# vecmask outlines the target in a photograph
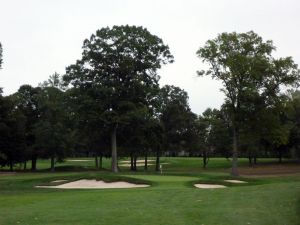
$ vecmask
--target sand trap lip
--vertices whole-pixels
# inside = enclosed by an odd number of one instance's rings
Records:
[[[99,189],[118,188],[137,188],[148,187],[151,185],[141,184],[135,184],[122,181],[114,182],[108,182],[93,180],[92,180],[83,179],[72,182],[66,183],[60,185],[52,186],[36,186],[34,187],[41,188],[48,188],[67,189]]]
[[[59,183],[69,181],[67,180],[55,180],[53,181],[49,182],[51,183]]]
[[[238,180],[224,180],[225,182],[232,183],[247,183],[249,182]]]
[[[211,184],[194,184],[195,187],[203,189],[212,189],[221,188],[225,188],[227,187],[223,185]]]
[[[67,160],[65,161],[74,162],[85,162],[92,161],[94,160],[82,159],[76,159],[72,160]]]

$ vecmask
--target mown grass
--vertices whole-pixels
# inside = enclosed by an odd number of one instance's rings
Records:
[[[300,179],[299,175],[254,178],[244,177],[238,178],[249,182],[245,184],[227,184],[223,180],[231,177],[226,173],[231,164],[225,159],[215,159],[210,161],[209,168],[205,170],[201,168],[200,158],[162,158],[163,166],[163,174],[155,173],[152,165],[147,173],[140,168],[138,172],[129,172],[128,168],[121,167],[122,171],[118,174],[114,174],[107,171],[94,171],[94,161],[75,162],[69,161],[58,166],[58,172],[50,174],[47,170],[49,166],[48,161],[40,161],[38,167],[42,172],[32,173],[28,172],[7,176],[0,176],[0,225],[13,225],[17,224],[40,225],[108,225],[112,224],[123,225],[127,224],[134,225],[158,224],[165,225],[193,225],[236,224],[295,225],[300,224]],[[152,187],[135,189],[78,190],[38,189],[33,186],[50,184],[52,180],[66,179],[70,181],[81,179],[102,179],[107,181],[124,180],[136,183],[147,183]],[[208,190],[194,188],[193,183],[209,183],[226,184],[229,188]],[[64,172],[62,168],[70,169],[74,167],[78,169],[83,168],[81,172]],[[104,164],[106,169],[110,168],[108,159]],[[247,165],[247,160],[239,160],[242,165]]]

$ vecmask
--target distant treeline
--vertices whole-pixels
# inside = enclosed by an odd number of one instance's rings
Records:
[[[112,171],[118,172],[117,161],[119,156],[131,157],[131,169],[136,171],[136,161],[138,157],[157,156],[156,170],[159,170],[159,157],[163,155],[178,156],[202,156],[204,168],[210,157],[217,156],[232,157],[236,160],[238,156],[249,157],[249,164],[256,163],[256,157],[278,157],[280,161],[284,157],[300,159],[300,92],[293,88],[299,84],[299,70],[290,57],[275,60],[270,54],[275,48],[270,41],[265,42],[253,32],[239,34],[235,33],[223,33],[198,50],[197,55],[211,66],[207,71],[198,71],[199,76],[208,75],[223,82],[226,99],[220,109],[208,109],[201,115],[194,114],[189,107],[187,92],[178,87],[167,85],[159,88],[157,70],[163,65],[174,61],[167,45],[158,37],[149,33],[146,28],[131,26],[115,26],[111,28],[103,28],[84,41],[82,58],[72,65],[68,66],[64,75],[55,73],[37,87],[22,85],[17,92],[9,96],[3,96],[0,91],[0,166],[9,166],[12,171],[15,164],[23,163],[26,170],[26,162],[31,161],[31,170],[36,170],[36,163],[39,158],[51,158],[51,170],[54,171],[56,162],[62,161],[65,157],[88,156],[96,156],[96,167],[102,168],[102,157],[112,157]],[[0,44],[0,67],[2,63],[2,48]],[[282,87],[289,91],[282,92]]]

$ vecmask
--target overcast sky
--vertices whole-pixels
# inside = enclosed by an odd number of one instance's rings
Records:
[[[173,64],[164,66],[159,72],[161,76],[160,85],[169,84],[179,86],[189,93],[191,110],[199,115],[208,107],[219,108],[224,99],[223,95],[220,91],[221,84],[207,77],[198,79],[195,72],[206,67],[196,55],[197,49],[205,44],[208,39],[215,38],[219,33],[236,31],[241,32],[254,31],[265,39],[272,39],[277,49],[276,56],[292,56],[296,63],[300,64],[300,5],[299,0],[164,0],[25,0],[0,0],[0,41],[3,47],[3,68],[0,72],[0,86],[4,88],[4,94],[7,95],[17,91],[20,85],[25,84],[37,85],[55,72],[64,74],[65,67],[73,63],[80,58],[83,40],[87,38],[98,29],[108,26],[126,24],[144,26],[152,33],[162,38],[164,42],[168,45],[176,60]]]

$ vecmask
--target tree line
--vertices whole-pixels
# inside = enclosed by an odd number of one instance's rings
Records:
[[[119,157],[131,157],[131,170],[137,170],[137,157],[145,158],[145,170],[147,170],[147,156],[156,156],[156,170],[159,170],[159,158],[163,155],[178,156],[176,155],[202,156],[204,168],[212,156],[232,157],[232,175],[238,175],[237,160],[239,156],[249,157],[249,164],[255,164],[259,156],[278,156],[281,161],[283,156],[300,158],[300,93],[297,89],[300,77],[298,67],[290,57],[276,59],[271,55],[275,49],[272,41],[265,41],[252,31],[245,33],[221,33],[217,38],[210,40],[197,51],[197,55],[209,65],[208,69],[198,71],[199,76],[210,75],[213,79],[222,80],[225,100],[220,109],[208,109],[200,115],[193,113],[189,107],[187,91],[171,85],[159,86],[159,76],[157,71],[163,65],[174,62],[174,58],[166,44],[158,37],[152,34],[146,28],[126,25],[103,28],[84,41],[82,57],[73,64],[68,66],[64,75],[55,73],[37,87],[22,85],[16,93],[6,96],[0,95],[0,166],[9,166],[12,171],[15,164],[21,163],[26,170],[28,160],[35,171],[38,158],[49,158],[51,162],[51,170],[55,171],[55,163],[62,161],[68,156],[95,156],[95,166],[101,170],[103,157],[111,157],[111,168],[115,173],[119,170],[117,162]],[[0,44],[0,69],[2,64],[2,48]]]

